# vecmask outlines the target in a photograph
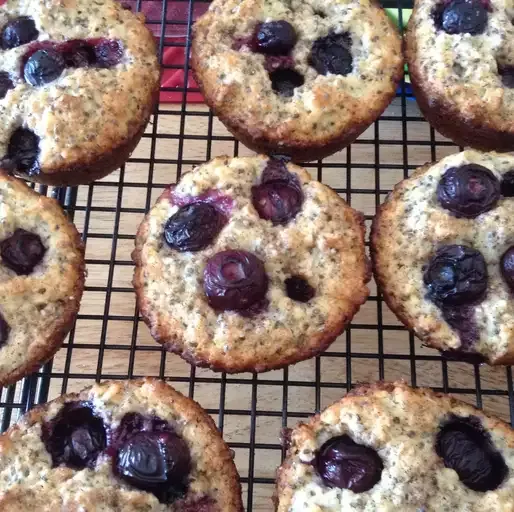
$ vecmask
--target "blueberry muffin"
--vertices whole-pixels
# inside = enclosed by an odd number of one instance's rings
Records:
[[[363,217],[326,186],[312,179],[305,170],[295,165],[263,156],[241,158],[218,157],[184,175],[176,186],[172,186],[162,194],[139,227],[133,258],[136,265],[134,284],[141,313],[156,340],[191,363],[229,372],[266,371],[312,357],[325,350],[341,332],[368,296],[369,269],[365,254]]]
[[[416,0],[406,35],[406,53],[412,85],[421,111],[434,128],[457,144],[484,150],[513,151],[514,145],[514,5],[504,0]]]
[[[95,385],[75,394],[68,394],[33,410],[0,437],[0,509],[4,512],[102,511],[110,512],[242,512],[241,491],[237,472],[229,449],[220,436],[212,419],[197,403],[185,397],[163,382],[155,379],[112,381]]]
[[[248,147],[258,152],[291,156],[295,161],[306,161],[325,157],[353,142],[384,110],[395,95],[396,86],[402,75],[403,59],[399,34],[379,4],[373,0],[308,0],[304,2],[280,0],[214,0],[207,12],[195,23],[192,50],[192,66],[198,83],[207,103],[230,131]]]
[[[38,194],[21,181],[0,170],[0,386],[9,384],[31,373],[55,354],[72,326],[78,311],[84,285],[84,247],[75,226],[71,223],[55,200]]]
[[[468,150],[419,169],[409,178],[398,184],[380,209],[372,225],[371,246],[375,276],[387,303],[405,325],[425,343],[442,351],[451,357],[495,364],[514,364],[514,224],[514,157],[506,154],[480,152]]]
[[[154,40],[141,19],[114,0],[91,1],[87,0],[9,0],[0,6],[0,161],[2,166],[30,180],[52,185],[74,185],[87,183],[105,176],[123,164],[139,141],[149,119],[159,87],[159,69]]]
[[[504,512],[514,510],[514,432],[507,424],[447,395],[437,394],[427,389],[413,389],[401,382],[362,385],[305,423],[301,423],[288,434],[289,447],[286,459],[277,472],[277,492],[275,498],[277,512],[377,512]]]

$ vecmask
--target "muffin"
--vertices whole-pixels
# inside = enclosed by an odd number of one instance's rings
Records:
[[[57,201],[37,193],[31,189],[23,182],[0,170],[0,387],[12,383],[31,373],[55,354],[75,321],[84,287],[85,274],[84,265],[84,247],[75,226],[69,221]]]
[[[318,355],[339,335],[367,297],[370,274],[364,248],[364,228],[362,215],[351,208],[332,190],[312,178],[302,167],[264,156],[230,158],[225,156],[213,159],[183,176],[178,184],[167,189],[159,198],[139,227],[132,257],[136,265],[133,282],[141,314],[156,340],[194,365],[228,372],[263,371],[277,368]]]
[[[124,163],[141,138],[152,111],[159,89],[159,67],[154,39],[140,18],[113,0],[92,1],[86,0],[60,1],[30,0],[9,0],[0,7],[0,162],[3,167],[30,180],[51,185],[73,185],[89,183],[106,175]]]
[[[250,0],[213,0],[207,12],[194,25],[191,62],[195,77],[207,103],[230,131],[247,146],[257,152],[290,156],[294,161],[306,161],[326,157],[353,142],[384,110],[393,98],[402,73],[403,60],[400,37],[394,25],[377,2],[370,0],[309,0],[305,2]]]
[[[406,34],[406,53],[413,90],[422,113],[434,128],[457,144],[487,151],[514,151],[514,7],[504,0],[416,0]]]
[[[427,389],[413,389],[401,382],[362,385],[305,423],[301,423],[289,433],[289,447],[286,458],[277,473],[276,512],[322,511],[327,512],[353,511],[414,512],[502,512],[514,509],[514,432],[507,424],[447,395],[437,394]]]
[[[241,491],[237,472],[229,449],[222,439],[210,417],[197,403],[185,397],[163,382],[155,379],[112,381],[94,385],[78,393],[68,394],[34,409],[0,437],[0,507],[3,512],[101,511],[107,512],[242,512]]]
[[[375,277],[389,306],[402,322],[426,344],[445,352],[449,356],[474,362],[485,361],[491,364],[514,364],[514,227],[511,220],[514,214],[514,158],[508,154],[485,153],[469,150],[448,157],[419,169],[409,178],[399,183],[379,210],[372,224],[371,247]]]

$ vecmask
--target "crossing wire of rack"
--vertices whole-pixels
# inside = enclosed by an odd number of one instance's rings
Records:
[[[137,226],[163,188],[178,179],[182,173],[210,158],[222,154],[245,155],[251,152],[236,142],[204,105],[192,102],[199,91],[186,87],[164,87],[162,93],[174,94],[175,103],[159,103],[139,146],[124,167],[100,181],[76,188],[57,188],[37,187],[38,191],[58,199],[80,231],[86,244],[87,281],[80,314],[63,347],[40,371],[18,383],[2,390],[0,398],[0,429],[4,431],[33,406],[101,380],[133,378],[148,375],[163,378],[206,408],[233,450],[243,486],[246,511],[271,510],[270,500],[274,487],[274,472],[284,454],[279,438],[281,427],[290,427],[339,398],[358,382],[380,379],[404,379],[414,386],[426,386],[449,393],[514,423],[514,398],[511,368],[496,368],[445,361],[435,351],[424,347],[402,327],[385,305],[372,283],[372,295],[344,334],[322,356],[285,369],[258,375],[247,374],[229,375],[192,368],[176,356],[166,353],[151,338],[139,315],[130,283],[133,269],[130,255]],[[436,133],[420,115],[408,84],[404,82],[391,106],[353,145],[321,162],[304,164],[314,177],[331,186],[352,206],[364,212],[368,228],[375,210],[395,184],[420,165],[460,150]],[[178,70],[188,77],[190,34],[194,16],[207,5],[193,0],[156,1],[161,15],[146,20],[157,36],[160,56],[174,47],[185,54],[184,63],[163,65],[164,73]],[[401,26],[408,6],[391,1],[383,6],[394,9]],[[131,7],[143,12],[147,0],[136,0]]]

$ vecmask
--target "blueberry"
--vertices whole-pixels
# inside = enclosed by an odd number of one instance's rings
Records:
[[[303,85],[304,83],[304,79],[302,75],[293,69],[287,69],[279,68],[269,73],[270,81],[271,79],[272,89],[281,96],[288,97],[292,97],[294,94],[294,89]]]
[[[113,434],[113,444],[119,446],[127,441],[131,437],[137,433],[142,431],[149,432],[165,432],[174,433],[174,430],[168,422],[155,416],[145,416],[138,413],[126,413],[123,417],[119,425]]]
[[[208,259],[204,272],[204,290],[210,305],[216,310],[245,310],[263,301],[268,289],[268,279],[262,262],[254,254],[241,250],[236,251],[228,250],[216,254]]]
[[[63,44],[59,49],[62,54],[67,67],[76,68],[87,67],[96,63],[95,49],[91,44],[83,40],[72,40]]]
[[[454,355],[459,355],[461,360],[466,358],[470,361],[476,359],[480,355],[473,351],[475,344],[479,339],[479,330],[476,322],[475,313],[475,306],[465,305],[450,306],[446,305],[441,308],[442,315],[451,328],[455,330],[459,336],[461,344],[460,349]]]
[[[21,46],[37,39],[39,35],[39,33],[32,18],[23,16],[10,21],[4,27],[1,34],[2,48],[6,50]]]
[[[12,167],[19,172],[22,172],[30,176],[40,173],[40,169],[38,161],[39,153],[39,138],[35,133],[28,129],[22,128],[17,128],[12,134],[8,146],[6,158],[8,167]]]
[[[449,168],[440,179],[437,189],[437,197],[442,207],[450,211],[458,217],[474,218],[483,213],[493,208],[500,198],[500,182],[490,170],[480,165],[474,164],[470,164],[459,167]]]
[[[443,306],[455,306],[473,303],[482,299],[487,291],[488,276],[486,263],[481,253],[473,248],[460,245],[449,245],[441,247],[430,261],[424,274],[424,282],[427,287],[429,297],[437,304]]]
[[[505,479],[508,473],[508,468],[502,456],[494,447],[489,434],[485,432],[480,420],[472,416],[466,418],[453,415],[441,428],[436,439],[436,454],[443,459],[445,467],[452,469],[457,473],[461,482],[473,491],[484,492],[497,489]]]
[[[500,263],[500,270],[504,280],[512,291],[514,291],[514,246],[512,246],[505,251],[501,258]]]
[[[4,71],[0,71],[0,99],[3,99],[7,94],[9,90],[14,88],[14,85],[8,73]]]
[[[299,276],[293,276],[285,280],[286,290],[288,297],[296,301],[307,303],[315,294],[315,290],[303,277]]]
[[[487,25],[488,17],[488,12],[482,0],[451,0],[450,2],[441,4],[435,11],[435,25],[449,34],[462,34],[467,33],[473,35],[477,35],[483,33]]]
[[[131,485],[137,488],[154,494],[161,503],[168,503],[179,497],[183,496],[187,491],[187,481],[191,466],[191,458],[187,444],[178,436],[169,432],[150,432],[146,431],[136,433],[125,441],[118,450],[113,460],[113,470],[118,476]]]
[[[24,71],[24,77],[26,81],[33,86],[42,86],[51,82],[60,77],[66,66],[64,59],[61,53],[56,50],[51,48],[39,49],[28,58],[25,64]]]
[[[323,482],[326,486],[352,490],[355,493],[361,493],[369,490],[380,480],[383,467],[383,462],[375,450],[369,447],[357,444],[347,435],[342,435],[329,440],[321,447],[315,461],[316,468]]]
[[[508,88],[514,88],[514,66],[506,66],[498,65],[498,74],[500,75],[502,82],[503,85]]]
[[[23,229],[16,229],[12,236],[0,242],[0,250],[1,260],[3,264],[20,275],[26,275],[30,274],[36,265],[41,262],[46,251],[46,249],[42,243],[40,237]]]
[[[101,418],[95,415],[91,404],[87,402],[67,402],[53,420],[43,425],[42,438],[46,448],[52,458],[53,467],[63,464],[74,469],[93,468],[100,453],[107,447],[107,435],[105,426]]]
[[[3,316],[3,315],[0,314],[0,347],[4,345],[7,341],[9,336],[10,330],[11,330],[9,325]]]
[[[199,202],[190,204],[182,207],[168,219],[164,229],[164,238],[169,247],[180,252],[184,252],[188,251],[195,252],[206,248],[215,240],[222,228],[224,223],[221,215],[213,205]]]
[[[261,218],[269,220],[275,225],[281,225],[286,224],[294,218],[301,209],[303,202],[303,195],[301,187],[297,177],[289,172],[285,164],[281,161],[272,159],[268,163],[262,174],[260,185],[252,187],[252,203]]]
[[[285,20],[280,20],[263,23],[259,23],[256,27],[252,39],[251,46],[254,51],[270,55],[287,55],[292,49],[296,43],[297,37],[294,27]]]
[[[96,66],[103,68],[108,68],[117,65],[121,61],[123,54],[123,46],[121,42],[117,40],[113,40],[101,39],[94,47]]]
[[[347,75],[353,70],[353,59],[351,51],[352,45],[352,40],[350,34],[346,33],[337,34],[332,32],[326,36],[318,39],[313,43],[312,49],[309,58],[309,64],[320,74],[324,75],[331,74]]]
[[[505,197],[514,197],[514,170],[510,170],[503,174],[501,184],[501,195]]]

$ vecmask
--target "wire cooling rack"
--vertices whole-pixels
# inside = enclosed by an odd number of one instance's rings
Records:
[[[426,386],[455,395],[514,423],[514,398],[511,368],[494,368],[442,360],[436,351],[422,347],[399,323],[383,302],[373,283],[371,296],[344,334],[320,357],[280,370],[259,375],[245,374],[229,376],[191,367],[176,356],[165,352],[153,341],[139,316],[131,283],[133,267],[130,257],[138,224],[163,188],[193,166],[219,154],[243,155],[252,153],[236,142],[204,105],[196,103],[198,90],[186,87],[163,87],[161,98],[171,98],[176,103],[159,103],[140,144],[124,167],[92,185],[66,189],[37,188],[40,192],[56,197],[76,224],[86,243],[87,281],[80,314],[62,349],[40,371],[18,383],[2,390],[0,398],[0,430],[5,430],[34,405],[105,379],[124,379],[149,375],[164,378],[181,391],[200,402],[214,418],[227,441],[233,449],[243,485],[245,504],[247,511],[269,511],[275,471],[283,455],[278,436],[282,427],[291,426],[339,398],[358,382],[380,379],[403,379],[415,386]],[[354,207],[364,212],[368,228],[375,210],[395,184],[418,166],[460,150],[437,133],[423,120],[405,82],[385,114],[350,147],[320,162],[305,164],[313,176],[331,186]],[[190,39],[182,36],[190,33],[194,16],[206,6],[200,2],[177,0],[173,2],[152,2],[153,13],[157,3],[160,14],[146,20],[158,38],[161,59],[168,49],[183,48],[185,57],[181,64],[164,64],[164,71],[183,71],[183,76],[188,77]],[[401,25],[405,12],[394,1],[384,6],[394,8]],[[131,1],[131,8],[144,11],[147,0]]]

